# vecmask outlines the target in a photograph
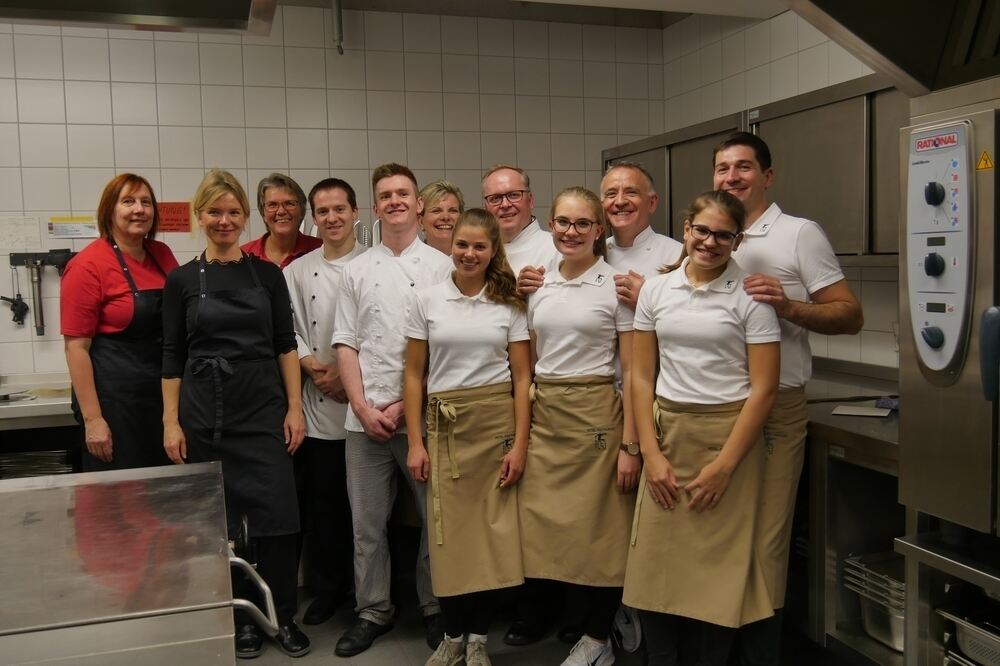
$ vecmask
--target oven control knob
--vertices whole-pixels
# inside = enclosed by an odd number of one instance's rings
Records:
[[[933,206],[939,206],[944,202],[945,196],[945,190],[942,184],[938,182],[932,181],[926,184],[924,190],[924,196],[927,204]]]
[[[944,272],[946,264],[944,258],[939,254],[935,252],[931,252],[924,256],[924,270],[927,275],[933,277],[939,276]]]
[[[944,343],[944,334],[940,327],[934,326],[923,327],[921,331],[921,335],[925,343],[933,349],[939,349]]]

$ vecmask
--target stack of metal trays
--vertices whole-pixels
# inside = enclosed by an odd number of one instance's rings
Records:
[[[67,450],[57,450],[55,451],[43,451],[8,453],[0,454],[0,479],[20,478],[69,473],[73,471],[72,467],[69,463]]]
[[[902,652],[904,647],[905,603],[904,558],[893,552],[847,557],[843,563],[843,585],[859,596],[863,626],[869,636],[896,651]]]
[[[985,666],[1000,666],[1000,628],[988,620],[963,618],[943,609],[938,609],[938,614],[955,623],[955,634],[957,645],[962,655],[949,651],[947,655],[953,659],[953,663],[963,664],[959,657],[963,657],[968,661]]]

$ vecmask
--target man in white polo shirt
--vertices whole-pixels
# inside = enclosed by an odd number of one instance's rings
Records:
[[[381,221],[381,243],[345,266],[337,303],[332,344],[336,347],[341,376],[349,402],[345,450],[348,492],[352,510],[357,620],[338,641],[334,652],[343,658],[361,653],[393,626],[394,608],[390,596],[390,568],[387,527],[395,497],[397,469],[401,469],[414,497],[422,522],[417,571],[417,594],[426,625],[428,644],[434,649],[442,634],[439,609],[431,587],[427,541],[424,486],[413,481],[406,468],[408,445],[403,423],[402,376],[406,340],[404,334],[414,292],[441,282],[451,274],[451,259],[418,239],[418,211],[423,207],[414,175],[407,167],[390,162],[373,170],[374,213]]]
[[[756,524],[756,550],[763,561],[768,591],[775,609],[774,617],[742,627],[739,633],[739,654],[741,666],[778,666],[780,654],[781,613],[784,603],[791,525],[798,482],[803,463],[807,421],[804,387],[811,375],[811,355],[808,339],[809,331],[825,334],[857,334],[863,325],[862,308],[849,287],[830,244],[817,223],[787,215],[777,205],[768,201],[767,191],[774,178],[769,148],[761,138],[746,132],[736,132],[713,150],[714,187],[731,193],[742,201],[747,211],[745,238],[733,257],[750,276],[745,279],[744,288],[755,300],[773,305],[781,328],[781,365],[779,393],[764,429],[767,458],[763,493]]]
[[[550,233],[541,229],[533,215],[534,197],[530,189],[530,179],[525,171],[515,166],[499,164],[490,168],[483,177],[482,188],[485,206],[498,220],[508,261],[516,276],[524,266],[550,266],[560,255],[556,250]]]

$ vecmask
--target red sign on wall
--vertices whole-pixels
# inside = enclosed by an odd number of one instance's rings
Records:
[[[190,232],[191,228],[190,215],[190,202],[158,202],[159,223],[158,230],[166,232]]]

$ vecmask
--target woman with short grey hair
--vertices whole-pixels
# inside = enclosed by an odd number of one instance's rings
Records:
[[[302,233],[300,228],[306,212],[306,197],[302,189],[296,181],[287,175],[279,173],[272,173],[259,182],[257,188],[257,207],[262,217],[267,230],[262,237],[241,246],[242,251],[283,268],[295,259],[321,246],[323,242],[318,238]]]

